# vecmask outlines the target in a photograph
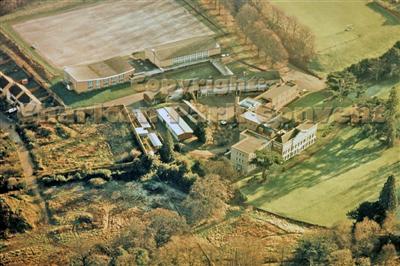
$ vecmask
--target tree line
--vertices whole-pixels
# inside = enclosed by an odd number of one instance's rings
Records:
[[[18,8],[23,6],[27,4],[33,0],[1,0],[0,3],[0,16],[3,15],[7,14],[12,12]]]
[[[271,4],[267,1],[261,0],[250,0],[246,1],[223,1],[233,15],[238,26],[245,35],[247,39],[251,40],[253,44],[257,47],[258,53],[262,52],[274,62],[282,62],[289,60],[294,64],[304,68],[316,54],[315,47],[315,37],[309,28],[301,24],[296,17],[286,15],[281,9]]]
[[[357,63],[341,71],[334,72],[328,75],[327,80],[328,89],[332,92],[334,98],[341,100],[352,97],[357,100],[359,105],[363,105],[375,107],[379,105],[384,106],[386,110],[384,114],[385,120],[385,124],[373,123],[369,123],[366,128],[369,133],[376,132],[385,133],[382,135],[386,138],[386,142],[389,147],[394,147],[399,134],[398,122],[399,118],[399,101],[398,88],[393,87],[389,94],[388,100],[384,100],[376,98],[370,99],[364,97],[366,90],[366,84],[385,80],[395,80],[400,78],[400,40],[396,44],[381,56],[376,58],[364,59]]]

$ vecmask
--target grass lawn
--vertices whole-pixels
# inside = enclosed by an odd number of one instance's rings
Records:
[[[175,80],[198,79],[221,78],[223,77],[217,69],[209,62],[205,62],[198,64],[184,67],[174,70],[168,71],[166,72],[153,77],[151,78],[160,79],[171,79]]]
[[[241,190],[248,198],[249,203],[260,208],[299,220],[327,226],[331,226],[335,223],[346,218],[346,213],[354,208],[360,203],[367,200],[376,200],[380,190],[388,175],[393,174],[399,176],[400,168],[399,147],[387,149],[377,140],[368,138],[362,135],[360,128],[349,128],[340,129],[332,140],[326,141],[315,148],[316,152],[307,160],[302,162],[283,172],[277,172],[272,174],[268,183],[262,184],[242,181],[238,184],[242,186]]]
[[[300,22],[309,27],[314,33],[316,37],[316,47],[319,55],[317,60],[312,64],[312,68],[317,71],[325,73],[341,69],[364,58],[379,56],[388,50],[395,42],[399,40],[400,32],[400,21],[381,8],[376,4],[369,1],[330,1],[326,0],[318,1],[288,1],[272,0],[272,3],[281,8],[288,14],[296,16]]]
[[[386,80],[388,81],[381,82],[377,84],[372,84],[374,85],[369,86],[366,92],[366,95],[372,97],[372,96],[376,96],[380,98],[388,98],[391,88],[394,88],[392,87],[396,86],[398,92],[400,93],[400,80]]]
[[[65,86],[60,82],[53,85],[52,90],[56,92],[56,94],[60,96],[66,105],[74,108],[90,106],[100,104],[133,94],[136,92],[133,86],[130,85],[130,83],[121,84],[105,89],[96,90],[80,94],[76,93],[77,92],[67,90]]]

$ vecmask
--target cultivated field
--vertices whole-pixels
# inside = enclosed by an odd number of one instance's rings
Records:
[[[247,179],[241,191],[247,195],[249,203],[266,210],[281,214],[296,219],[322,225],[330,226],[339,221],[346,219],[346,213],[356,207],[360,203],[367,200],[376,200],[383,185],[388,175],[393,174],[398,175],[400,171],[400,148],[385,149],[384,145],[377,140],[365,136],[360,129],[348,127],[337,131],[334,137],[324,140],[320,137],[318,146],[311,147],[309,151],[315,152],[310,157],[284,172],[278,172],[269,177],[270,181],[265,184],[260,184]]]
[[[375,3],[361,0],[357,1],[286,1],[272,0],[273,4],[283,9],[287,14],[296,16],[300,22],[310,27],[313,32],[316,36],[316,43],[319,56],[317,61],[312,65],[313,69],[326,73],[332,71],[339,70],[366,57],[376,57],[387,51],[395,42],[399,40],[400,32],[400,21]]]
[[[90,63],[121,55],[127,55],[133,52],[143,50],[144,48],[198,36],[213,34],[211,30],[190,14],[174,0],[168,0],[162,1],[151,0],[147,1],[128,1],[108,2],[51,16],[31,20],[13,25],[14,29],[44,57],[57,67]]]

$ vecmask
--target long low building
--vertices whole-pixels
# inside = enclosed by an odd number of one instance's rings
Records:
[[[115,57],[104,61],[86,65],[70,66],[64,68],[64,80],[68,87],[79,93],[90,91],[96,89],[100,89],[127,82],[129,82],[135,72],[135,68],[129,64],[126,59],[119,57]]]
[[[256,97],[255,99],[260,102],[266,107],[278,111],[288,104],[294,100],[299,97],[299,90],[296,84],[292,82],[287,82],[285,83],[276,85],[271,88],[265,92]]]
[[[193,135],[193,131],[190,127],[180,115],[171,107],[166,107],[158,109],[157,110],[157,115],[159,120],[164,124],[165,124],[168,130],[177,141],[182,141],[186,139],[191,138]]]
[[[167,68],[179,65],[189,64],[203,61],[208,59],[213,56],[217,55],[221,53],[221,48],[219,44],[210,36],[202,36],[200,37],[195,37],[175,42],[165,44],[158,46],[145,49],[145,55],[147,59],[148,59],[159,68]]]

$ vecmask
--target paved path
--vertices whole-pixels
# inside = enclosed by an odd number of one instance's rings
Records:
[[[9,121],[6,116],[0,113],[0,128],[9,134],[11,140],[13,140],[16,145],[18,154],[22,168],[23,168],[24,176],[27,188],[32,190],[34,192],[34,196],[37,200],[38,204],[42,210],[42,214],[43,222],[48,223],[49,221],[48,214],[45,202],[40,193],[36,177],[34,174],[34,166],[30,156],[29,152],[24,145],[23,141],[21,139],[18,134],[15,130],[14,122]]]

